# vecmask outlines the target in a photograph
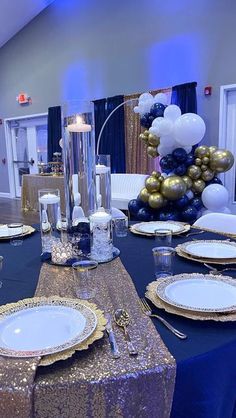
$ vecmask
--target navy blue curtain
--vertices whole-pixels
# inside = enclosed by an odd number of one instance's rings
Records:
[[[61,152],[61,148],[59,144],[59,140],[60,140],[62,136],[61,127],[61,108],[60,106],[56,106],[54,107],[50,107],[48,110],[48,143],[47,141],[48,149],[48,162],[53,160],[53,153],[57,152]]]
[[[197,104],[196,91],[197,83],[195,82],[190,82],[192,83],[187,83],[179,85],[172,87],[172,90],[171,103],[179,106],[181,110],[182,114],[185,113],[197,113]]]
[[[111,173],[126,173],[125,152],[125,140],[124,117],[124,106],[122,106],[116,110],[107,123],[102,134],[100,144],[99,150],[99,154],[107,154],[111,156]],[[124,98],[123,94],[118,96],[110,97],[106,99],[96,100],[94,101],[95,123],[95,131],[96,145],[101,128],[106,119],[109,115],[116,107],[124,102]]]

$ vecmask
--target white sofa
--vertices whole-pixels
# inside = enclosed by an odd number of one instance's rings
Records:
[[[128,204],[131,199],[136,199],[140,191],[145,185],[145,181],[148,175],[138,174],[125,174],[111,174],[111,206],[123,210],[128,210]]]

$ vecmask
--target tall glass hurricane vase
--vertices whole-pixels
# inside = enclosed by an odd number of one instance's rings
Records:
[[[96,184],[97,200],[97,204],[98,208],[103,207],[104,208],[106,212],[110,213],[111,211],[111,174],[110,159],[110,155],[96,155]]]
[[[95,145],[94,128],[93,103],[82,101],[72,101],[66,103],[63,107],[63,122],[64,126],[63,145],[65,180],[66,214],[70,225],[76,225],[83,216],[88,217],[96,210],[96,182],[95,159]]]

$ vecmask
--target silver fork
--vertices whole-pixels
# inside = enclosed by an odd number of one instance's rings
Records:
[[[223,273],[221,272],[230,271],[236,271],[236,267],[226,268],[218,270],[217,268],[213,267],[206,263],[204,263],[204,266],[208,268],[213,275],[218,275]]]
[[[200,231],[191,232],[184,236],[187,237],[188,237],[192,235],[199,235],[207,231],[202,230]]]
[[[117,344],[114,332],[112,326],[112,321],[111,316],[109,313],[105,313],[105,318],[107,319],[106,330],[108,336],[111,349],[111,352],[114,359],[118,359],[121,355],[119,350]]]
[[[147,316],[156,318],[161,322],[176,336],[181,339],[186,339],[187,337],[187,335],[181,332],[175,328],[168,322],[165,319],[158,315],[153,313],[152,312],[151,308],[147,302],[145,298],[140,298],[140,302],[141,308],[144,314],[148,315]]]

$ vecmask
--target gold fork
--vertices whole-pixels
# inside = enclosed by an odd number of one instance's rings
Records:
[[[140,298],[140,302],[141,308],[144,314],[148,315],[147,316],[156,318],[161,322],[176,336],[181,339],[186,339],[187,337],[188,336],[179,331],[175,328],[168,322],[165,319],[158,315],[153,313],[152,312],[151,308],[147,302],[145,298]]]

